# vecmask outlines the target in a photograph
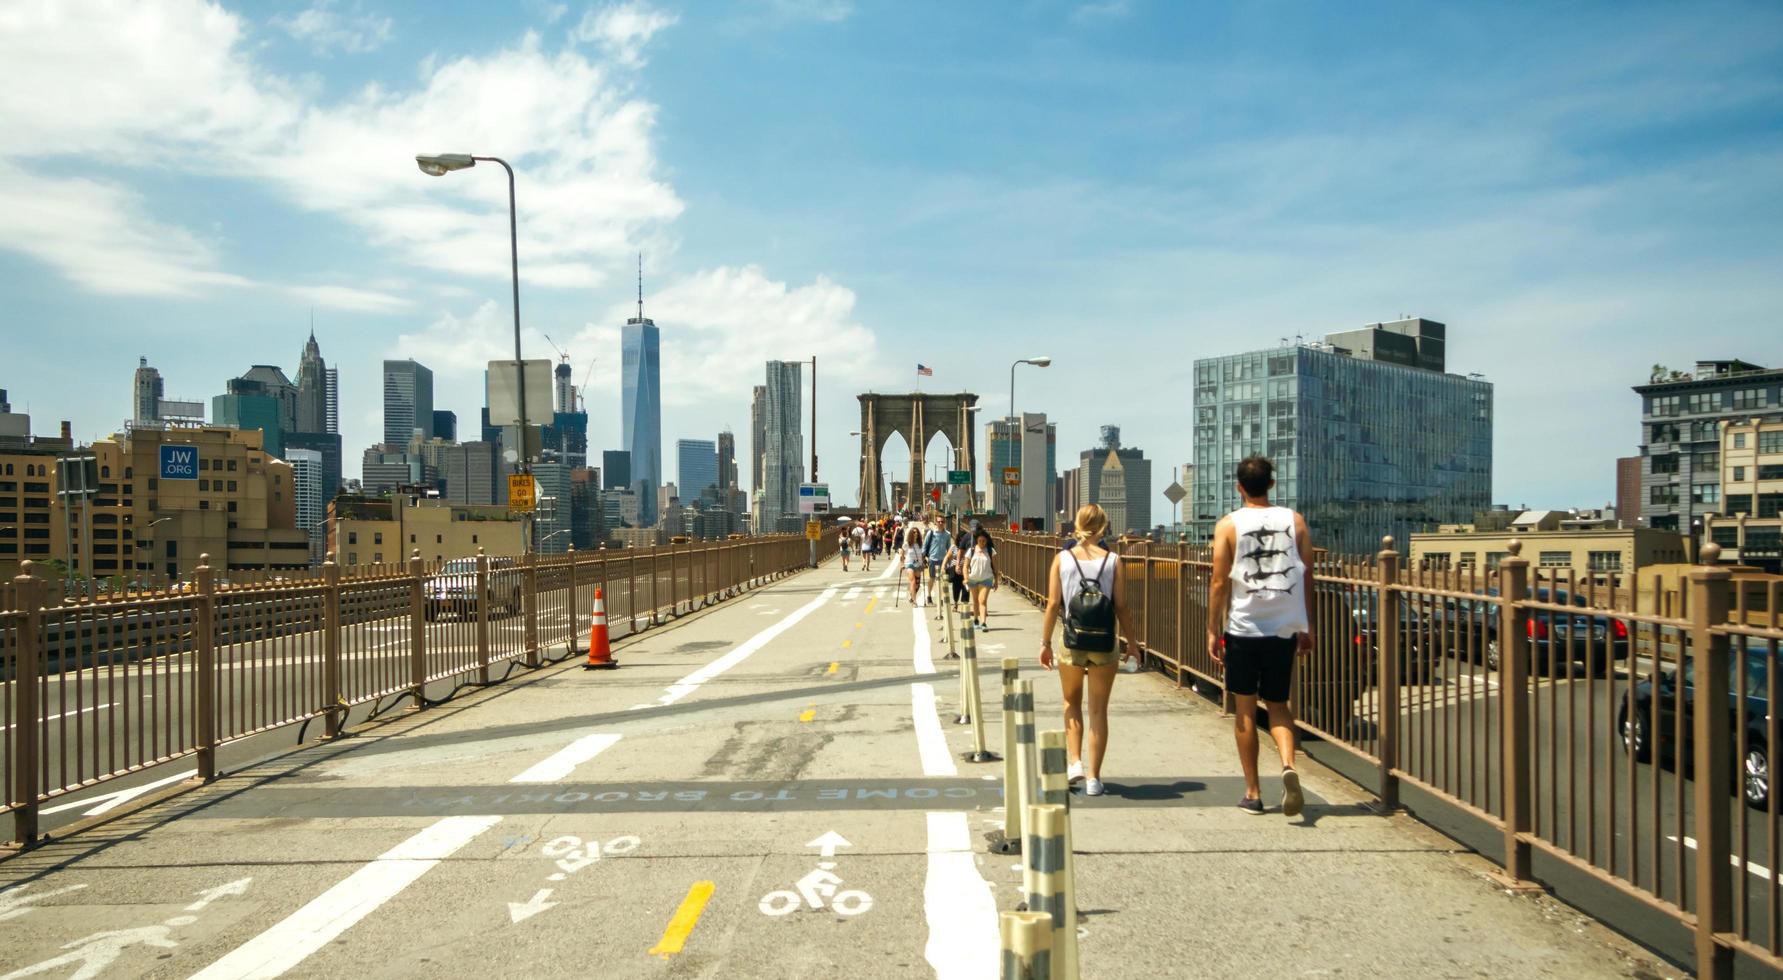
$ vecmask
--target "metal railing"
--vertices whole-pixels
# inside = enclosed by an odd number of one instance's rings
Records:
[[[438,680],[487,685],[503,663],[542,667],[547,648],[586,652],[594,589],[603,589],[612,636],[621,637],[710,605],[807,566],[808,544],[802,536],[774,536],[495,560],[484,555],[450,562],[346,568],[327,562],[312,576],[222,586],[204,556],[189,587],[51,602],[52,584],[26,573],[0,585],[0,772],[17,842],[36,841],[40,805],[59,796],[148,768],[178,763],[203,780],[214,777],[219,746],[277,728],[319,719],[327,736],[339,734],[353,706],[412,698],[416,708],[428,706],[427,686]]]
[[[1778,746],[1777,675],[1783,583],[1735,593],[1729,570],[1713,566],[1720,549],[1708,544],[1679,592],[1660,594],[1654,611],[1635,611],[1632,583],[1612,574],[1532,567],[1517,541],[1496,569],[1407,570],[1390,540],[1372,557],[1318,556],[1312,576],[1314,650],[1297,665],[1293,698],[1300,728],[1366,765],[1382,805],[1398,807],[1401,785],[1411,785],[1476,819],[1502,840],[1498,854],[1508,884],[1529,883],[1536,851],[1670,916],[1695,933],[1697,970],[1704,977],[1729,977],[1735,949],[1772,968],[1783,968],[1779,801],[1771,747]],[[1141,542],[1120,544],[1122,590],[1144,653],[1178,682],[1210,685],[1226,699],[1221,669],[1210,655],[1205,627],[1213,558],[1206,547]],[[997,536],[999,573],[1020,593],[1042,604],[1057,537],[1006,533]]]

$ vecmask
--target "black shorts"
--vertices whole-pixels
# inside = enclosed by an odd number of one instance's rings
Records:
[[[1289,700],[1297,643],[1296,637],[1254,637],[1227,634],[1225,638],[1225,673],[1227,690],[1235,695],[1256,696],[1267,702],[1285,702]]]

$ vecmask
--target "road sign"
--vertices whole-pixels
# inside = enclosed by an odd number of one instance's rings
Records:
[[[1003,485],[1012,487],[1021,485],[1021,475],[1019,467],[1005,467],[1003,470],[1002,481]]]
[[[161,444],[160,449],[160,479],[196,480],[198,468],[198,448],[192,445],[181,445]]]
[[[1174,505],[1178,504],[1183,499],[1187,496],[1187,492],[1178,482],[1174,482],[1163,490],[1163,495]]]
[[[830,492],[827,484],[801,484],[799,488],[799,502],[801,514],[821,514],[830,512]]]
[[[535,506],[535,482],[531,474],[512,474],[509,478],[509,507],[510,511],[527,513],[533,511]]]
[[[938,487],[933,487],[930,491],[930,498],[937,503],[941,500],[942,490]]]
[[[969,485],[971,481],[971,474],[969,470],[948,470],[948,483],[951,485]]]
[[[812,542],[817,542],[821,540],[822,532],[822,525],[820,521],[814,520],[806,521],[805,533],[808,540]]]
[[[551,362],[547,359],[531,359],[519,362],[510,359],[488,361],[487,394],[489,410],[489,424],[496,426],[515,426],[521,414],[519,389],[522,370],[516,365],[523,362],[526,391],[525,414],[529,424],[537,425],[551,422],[553,391]]]

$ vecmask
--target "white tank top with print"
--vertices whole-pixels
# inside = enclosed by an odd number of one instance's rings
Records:
[[[1306,612],[1305,569],[1296,544],[1294,512],[1287,508],[1274,506],[1265,508],[1245,507],[1230,513],[1237,540],[1231,574],[1232,592],[1227,632],[1237,636],[1264,636],[1287,637],[1309,629]]]

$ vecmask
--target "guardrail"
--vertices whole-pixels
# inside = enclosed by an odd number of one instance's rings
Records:
[[[1492,829],[1507,885],[1530,883],[1535,854],[1558,861],[1694,930],[1698,976],[1730,977],[1736,949],[1773,969],[1783,968],[1779,792],[1771,769],[1779,739],[1778,631],[1754,613],[1783,607],[1783,585],[1771,583],[1757,604],[1733,589],[1715,545],[1704,545],[1701,565],[1655,614],[1626,608],[1634,591],[1612,575],[1532,567],[1515,541],[1497,569],[1406,570],[1389,537],[1372,557],[1318,556],[1314,573],[1313,652],[1297,667],[1293,699],[1300,727],[1372,770],[1371,786],[1385,807],[1398,807],[1401,785],[1412,785]],[[1206,614],[1213,561],[1206,547],[1121,543],[1121,592],[1146,657],[1183,683],[1208,684],[1224,697],[1223,674],[1207,649]],[[999,572],[1017,591],[1042,604],[1057,537],[1006,533],[997,535]]]
[[[482,685],[503,662],[539,668],[548,648],[585,652],[594,588],[603,588],[613,637],[628,635],[731,597],[809,565],[805,538],[777,535],[636,549],[466,560],[346,569],[326,562],[312,578],[221,586],[205,555],[190,589],[48,604],[50,584],[27,573],[0,585],[0,772],[17,842],[37,840],[39,806],[61,795],[146,769],[180,761],[203,779],[214,777],[219,746],[286,725],[321,719],[326,736],[338,735],[352,706],[409,697],[425,708],[429,683],[452,679]]]

